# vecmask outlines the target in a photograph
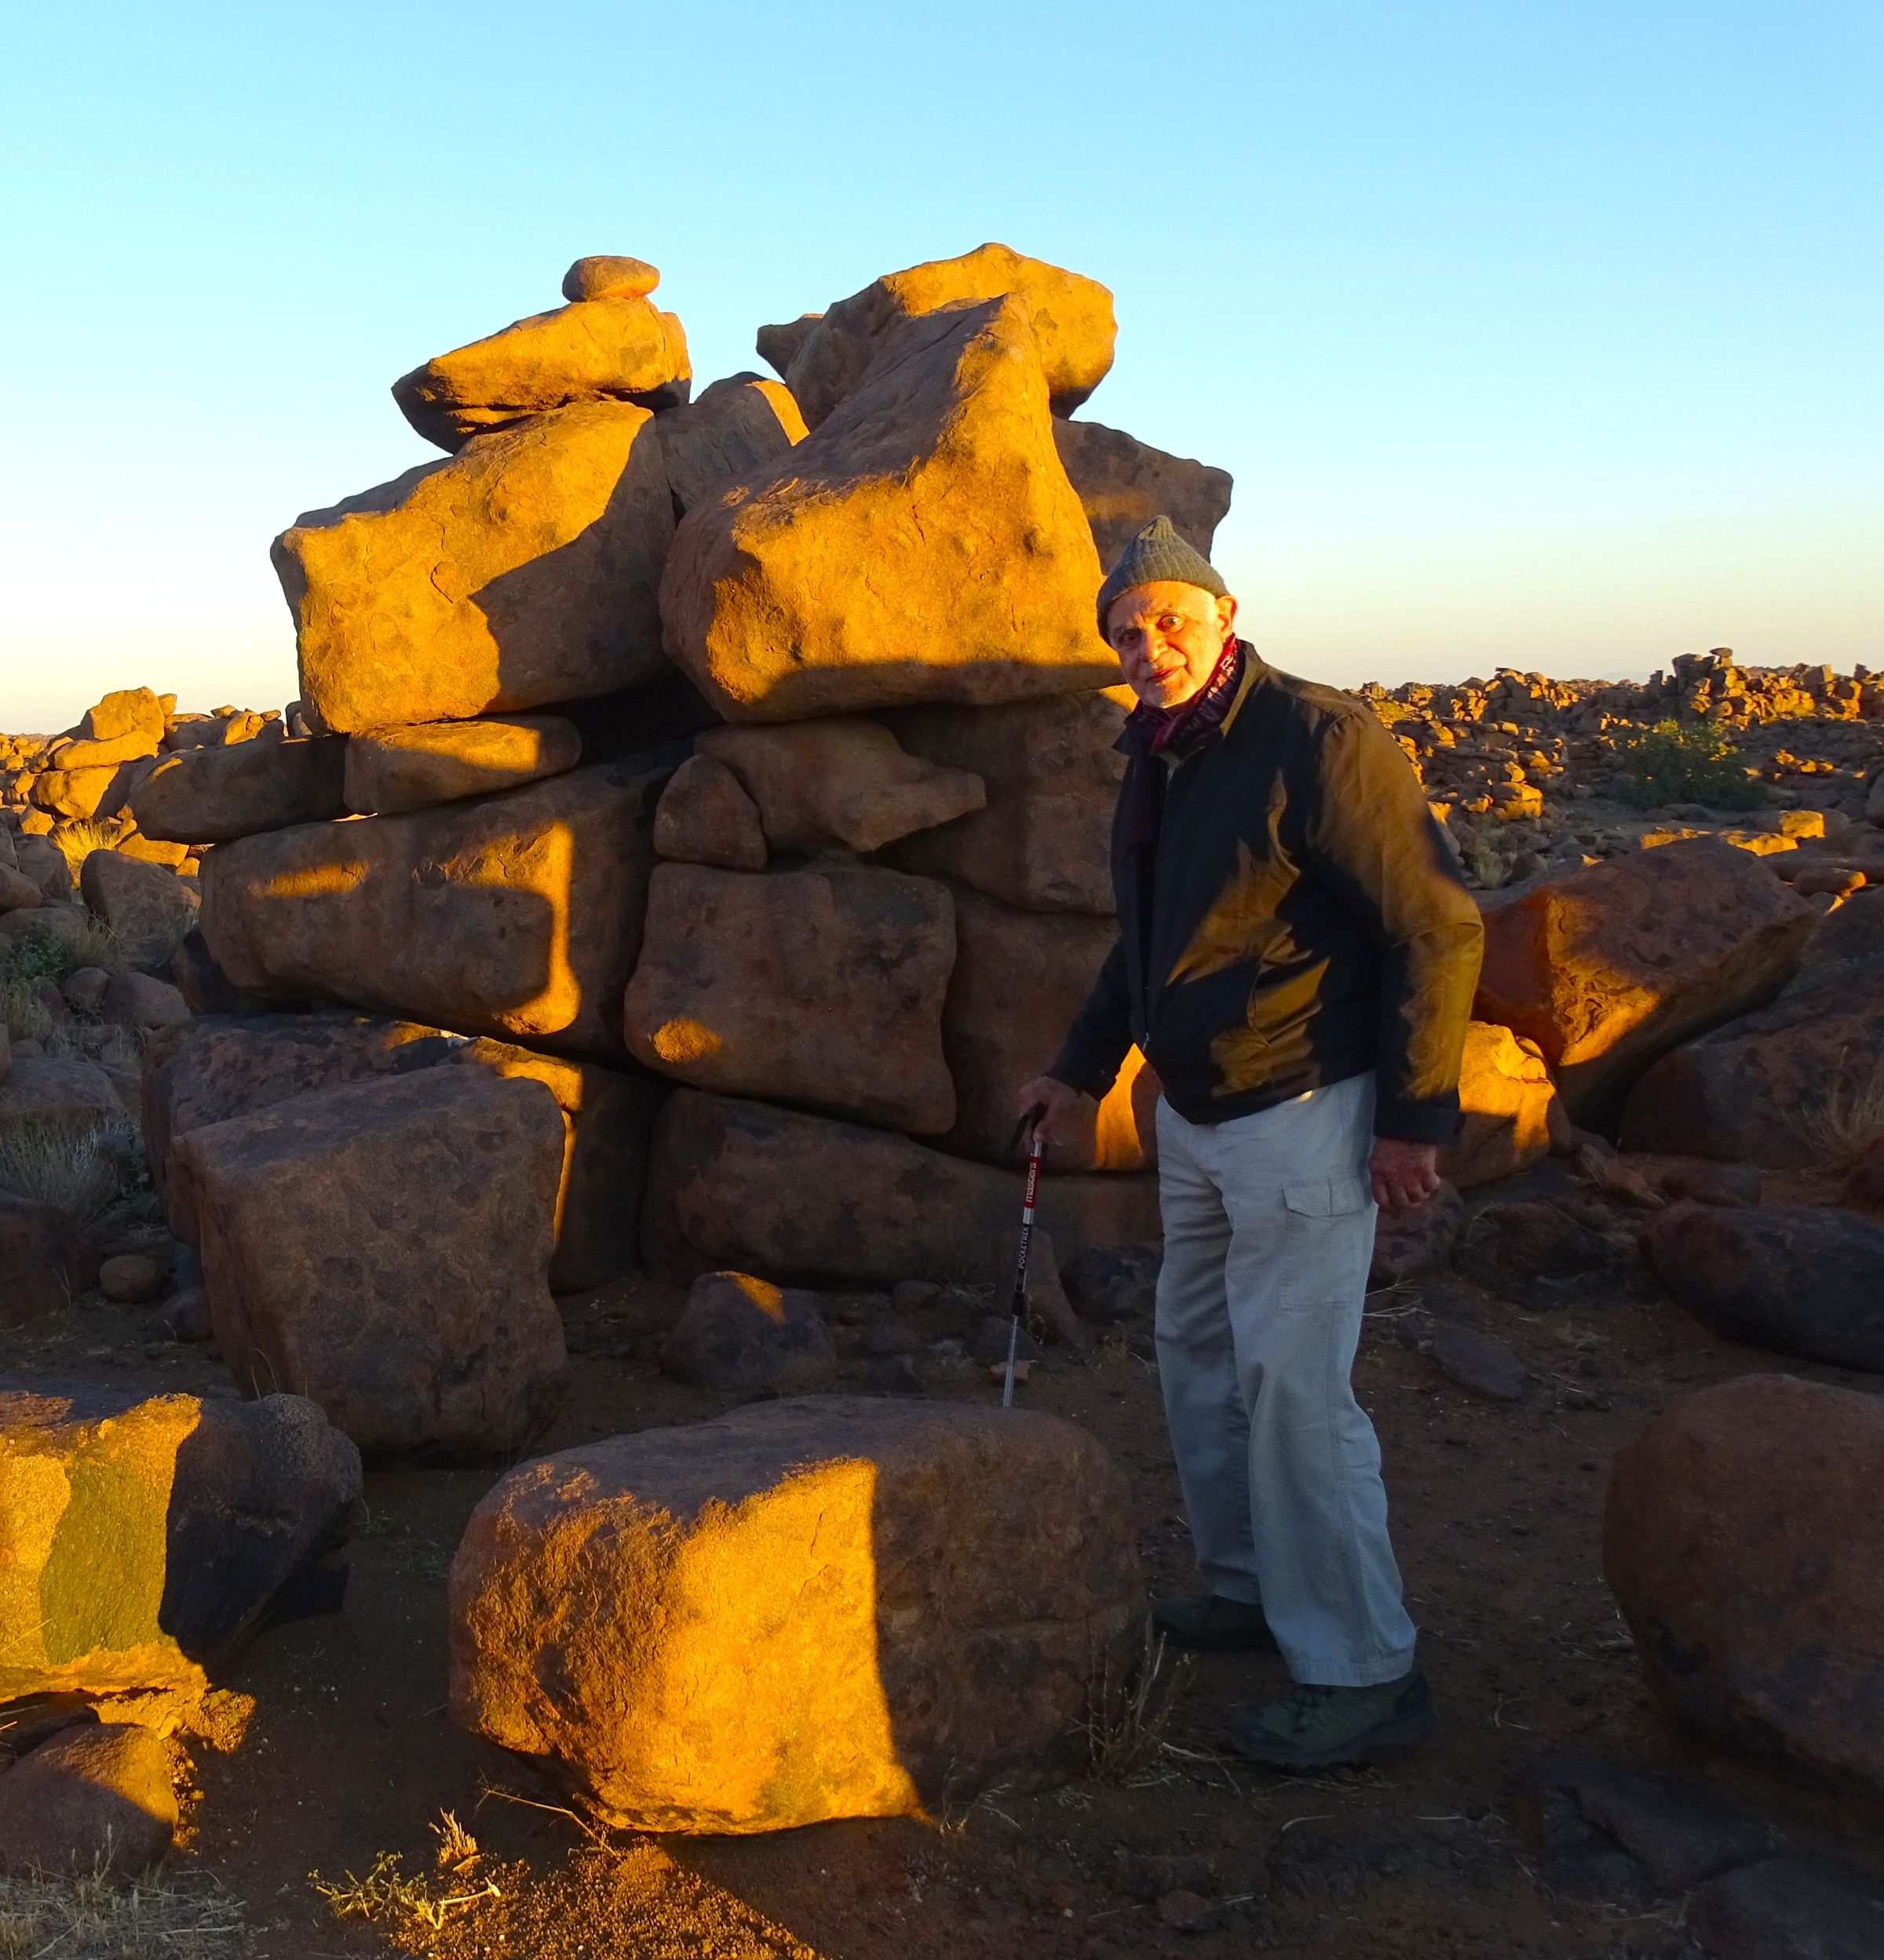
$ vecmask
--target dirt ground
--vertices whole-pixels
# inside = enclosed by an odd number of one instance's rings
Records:
[[[1612,1453],[1681,1392],[1774,1367],[1873,1390],[1877,1382],[1722,1345],[1636,1280],[1555,1303],[1499,1301],[1446,1276],[1373,1295],[1356,1381],[1382,1434],[1397,1544],[1444,1725],[1437,1739],[1365,1771],[1291,1779],[1241,1763],[1220,1746],[1229,1711],[1283,1685],[1274,1657],[1207,1656],[1178,1669],[1163,1740],[1122,1779],[1097,1777],[1039,1794],[991,1790],[962,1814],[923,1821],[852,1822],[750,1840],[659,1840],[587,1833],[528,1768],[453,1729],[444,1715],[444,1578],[463,1520],[497,1471],[389,1469],[372,1473],[345,1614],[275,1627],[243,1655],[226,1681],[256,1698],[246,1741],[229,1755],[198,1750],[192,1838],[178,1860],[214,1873],[240,1901],[250,1929],[237,1950],[264,1960],[411,1951],[458,1960],[822,1955],[827,1960],[977,1960],[977,1956],[1314,1954],[1339,1960],[1644,1960],[1683,1953],[1680,1907],[1553,1896],[1509,1823],[1502,1787],[1513,1770],[1548,1747],[1587,1749],[1696,1775],[1791,1840],[1884,1867],[1884,1837],[1831,1801],[1737,1768],[1673,1735],[1653,1712],[1599,1567],[1602,1495]],[[1152,1368],[1117,1338],[1090,1363],[1054,1356],[1023,1391],[1028,1404],[1086,1424],[1129,1471],[1148,1577],[1156,1590],[1194,1585]],[[543,1447],[715,1414],[728,1401],[676,1386],[658,1372],[655,1333],[676,1297],[634,1281],[564,1303],[577,1360],[575,1394]],[[209,1352],[145,1339],[146,1320],[93,1299],[48,1332],[5,1338],[0,1366],[86,1368],[192,1390],[227,1380]],[[1513,1406],[1477,1401],[1441,1378],[1413,1339],[1432,1305],[1504,1336],[1533,1371],[1525,1400]],[[986,1371],[963,1362],[930,1364],[930,1393],[994,1400]],[[947,1295],[919,1323],[931,1338],[971,1329],[984,1303]],[[435,1828],[448,1812],[477,1840],[477,1860],[441,1872]],[[389,1852],[403,1862],[352,1897],[373,1911],[338,1917],[313,1878],[345,1894]],[[425,1915],[397,1901],[401,1876],[451,1903]]]

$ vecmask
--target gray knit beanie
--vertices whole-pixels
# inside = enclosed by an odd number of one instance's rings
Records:
[[[1160,514],[1142,528],[1124,549],[1101,587],[1097,602],[1100,636],[1107,639],[1107,619],[1110,605],[1132,588],[1159,581],[1175,581],[1197,586],[1218,597],[1228,596],[1228,586],[1206,557],[1180,537],[1168,516]]]

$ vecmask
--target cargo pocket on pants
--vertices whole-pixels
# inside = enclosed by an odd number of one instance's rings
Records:
[[[1281,1279],[1277,1297],[1282,1308],[1300,1310],[1326,1303],[1350,1303],[1363,1297],[1371,1257],[1374,1223],[1371,1188],[1366,1178],[1349,1176],[1299,1181],[1283,1186],[1283,1196],[1286,1210]]]

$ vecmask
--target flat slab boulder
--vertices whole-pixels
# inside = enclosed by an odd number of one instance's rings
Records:
[[[1086,513],[1101,565],[1109,570],[1137,533],[1158,516],[1167,515],[1185,541],[1208,557],[1216,528],[1229,510],[1233,483],[1229,473],[1153,448],[1126,433],[1097,423],[1055,418],[1053,433],[1058,454]]]
[[[1604,1568],[1656,1698],[1684,1728],[1765,1765],[1854,1791],[1874,1803],[1884,1796],[1884,1732],[1874,1715],[1884,1688],[1884,1517],[1875,1500],[1884,1468],[1884,1405],[1877,1396],[1775,1374],[1754,1374],[1683,1397],[1616,1457],[1605,1519]]]
[[[468,443],[458,457],[411,470],[392,483],[301,517],[276,541],[272,556],[296,625],[303,710],[317,731],[330,733],[510,712],[631,687],[663,674],[657,604],[659,573],[674,531],[672,505],[650,412],[624,402],[601,401],[568,407]]]
[[[1829,1365],[1884,1373],[1884,1225],[1834,1207],[1726,1207],[1684,1202],[1667,1207],[1647,1225],[1641,1241],[1657,1276],[1679,1306],[1723,1338]]]
[[[967,888],[955,892],[956,956],[943,1014],[943,1045],[956,1089],[957,1123],[942,1141],[945,1147],[988,1162],[1012,1164],[1017,1087],[1046,1069],[1118,937],[1114,921],[1093,916],[1020,911]],[[1046,1162],[1053,1170],[1138,1170],[1156,1163],[1155,1111],[1160,1086],[1134,1048],[1103,1103],[1082,1097],[1075,1118],[1058,1129],[1049,1144]]]
[[[769,1105],[681,1089],[670,1098],[655,1126],[643,1228],[643,1250],[652,1272],[682,1282],[719,1266],[805,1284],[893,1283],[906,1279],[984,1280],[993,1249],[1017,1213],[1019,1181],[1013,1170],[966,1161],[899,1135]],[[1155,1179],[1147,1177],[1059,1175],[1042,1181],[1039,1221],[1068,1260],[1090,1246],[1143,1243],[1161,1236]]]
[[[1550,1072],[1536,1044],[1500,1024],[1473,1020],[1468,1026],[1459,1086],[1462,1126],[1458,1141],[1441,1152],[1441,1173],[1460,1190],[1521,1173],[1550,1154],[1554,1137],[1568,1134],[1569,1119],[1559,1105]]]
[[[742,476],[727,493],[694,506],[681,522],[662,582],[661,607],[667,649],[727,721],[774,722],[929,699],[981,705],[1116,682],[1116,661],[1097,636],[1091,607],[1101,573],[1083,509],[1053,448],[1046,380],[1025,302],[1009,297],[906,321],[888,336],[864,383],[773,471]]]
[[[692,376],[685,336],[677,316],[655,308],[644,294],[618,294],[588,297],[524,319],[425,363],[392,384],[393,399],[417,433],[441,447],[456,453],[476,437],[573,404],[644,402],[653,407],[685,396],[677,386]]]
[[[955,1119],[955,1093],[941,1043],[942,1005],[955,953],[953,901],[940,884],[874,867],[813,867],[756,874],[666,863],[652,873],[641,956],[626,993],[623,1024],[630,1053],[645,1066],[698,1087],[775,1098],[923,1133],[945,1130]]]
[[[1804,1168],[1835,1152],[1838,1115],[1857,1108],[1876,1079],[1884,1049],[1884,953],[1733,1020],[1665,1054],[1638,1079],[1623,1106],[1620,1135],[1625,1148],[1710,1158],[1776,1169]]]
[[[543,1044],[603,1059],[621,1055],[620,1000],[637,953],[652,847],[653,808],[668,771],[630,761],[591,766],[495,798],[470,800],[412,814],[283,830],[221,845],[204,861],[203,932],[214,958],[234,986],[263,997],[328,998],[479,1034]]]
[[[987,787],[978,776],[911,756],[885,726],[866,717],[849,715],[764,728],[729,726],[704,731],[696,739],[696,752],[730,768],[754,801],[767,845],[773,850],[798,850],[837,844],[858,852],[871,852],[915,831],[926,829],[987,806]]]
[[[957,257],[930,261],[882,278],[819,316],[808,316],[790,327],[761,330],[791,340],[786,379],[809,424],[816,428],[864,383],[879,351],[901,326],[911,318],[1013,294],[1022,298],[1034,323],[1051,404],[1057,416],[1068,415],[1091,394],[1111,367],[1117,331],[1112,294],[1099,283],[991,243]],[[759,349],[768,360],[786,351],[786,338]]]
[[[132,794],[130,810],[144,837],[186,845],[215,843],[290,825],[336,819],[347,813],[343,793],[345,743],[331,738],[302,738],[265,743],[250,742],[225,747],[192,747],[165,757]]]
[[[1770,1001],[1794,971],[1816,914],[1753,856],[1709,838],[1696,838],[1618,857],[1550,881],[1489,912],[1475,1017],[1503,1024],[1536,1043],[1573,1118],[1586,1127],[1613,1123],[1630,1086],[1650,1064],[1681,1042]]]
[[[461,1725],[535,1761],[607,1819],[638,1830],[743,1834],[851,1816],[933,1815],[1004,1777],[1021,1787],[1060,1779],[1084,1756],[1083,1721],[1094,1673],[1136,1639],[1145,1604],[1123,1478],[1089,1433],[1048,1415],[951,1403],[823,1396],[759,1404],[703,1424],[645,1431],[556,1454],[510,1473],[472,1513],[449,1582],[451,1713]]]
[[[1112,914],[1114,908],[1108,840],[1125,760],[1115,748],[1132,703],[1128,689],[1112,688],[978,710],[940,706],[896,710],[884,718],[907,750],[928,760],[973,772],[988,786],[986,808],[907,838],[892,849],[891,860],[907,869],[955,879],[1021,910]]]
[[[805,422],[788,390],[781,383],[747,373],[716,380],[696,400],[660,414],[656,424],[677,516],[717,493],[730,482],[784,456],[807,433]]]
[[[177,1394],[141,1396],[135,1389],[44,1377],[0,1376],[0,1524],[9,1555],[0,1568],[0,1703],[31,1695],[195,1688],[254,1631],[283,1587],[344,1545],[356,1521],[362,1486],[360,1453],[308,1400],[287,1393],[249,1402]]]
[[[511,789],[575,768],[581,757],[582,740],[574,723],[557,716],[519,716],[360,731],[346,743],[344,792],[346,810],[356,814],[397,814]]]
[[[277,1385],[309,1396],[363,1451],[483,1457],[522,1448],[560,1400],[567,1365],[561,1324],[546,1281],[565,1131],[553,1097],[542,1085],[453,1066],[345,1084],[192,1130],[177,1147],[195,1189],[204,1276],[215,1335],[237,1383],[251,1393]]]

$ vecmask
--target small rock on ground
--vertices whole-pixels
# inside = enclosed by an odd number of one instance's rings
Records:
[[[162,1285],[162,1272],[155,1261],[140,1254],[122,1254],[104,1260],[100,1269],[98,1284],[108,1299],[119,1304],[140,1304],[154,1299]]]
[[[1521,1398],[1528,1373],[1516,1352],[1503,1341],[1473,1328],[1441,1323],[1433,1328],[1428,1352],[1437,1371],[1457,1385],[1485,1400],[1513,1403]]]

